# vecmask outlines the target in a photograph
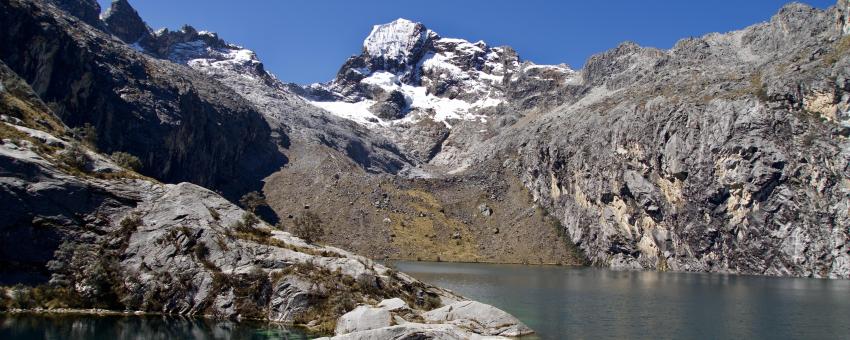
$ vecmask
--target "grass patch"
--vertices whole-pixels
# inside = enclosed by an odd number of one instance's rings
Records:
[[[423,283],[416,282],[411,285],[404,284],[391,271],[387,278],[369,278],[357,280],[338,271],[331,271],[324,268],[318,268],[307,263],[299,263],[288,267],[280,276],[294,275],[304,279],[321,285],[324,289],[321,295],[312,296],[313,300],[308,310],[295,318],[295,324],[304,325],[314,321],[318,322],[318,326],[312,328],[323,334],[332,334],[336,324],[336,320],[342,315],[352,310],[358,305],[365,302],[373,303],[384,299],[398,297],[404,300],[409,305],[428,310],[441,306],[441,302],[438,296],[427,291]]]
[[[142,167],[142,163],[139,158],[131,154],[124,152],[117,151],[119,152],[114,152],[109,156],[116,164],[126,169],[134,171],[139,171]]]
[[[8,92],[6,93],[0,93],[0,111],[13,117],[20,119],[28,127],[45,131],[55,135],[62,135],[67,132],[64,126],[55,115],[49,113],[49,109],[41,103],[35,98],[30,99],[28,98],[22,99],[20,95],[15,95]]]
[[[409,207],[413,209],[413,214],[399,213],[389,213],[390,229],[392,233],[392,243],[400,250],[414,252],[411,254],[399,254],[405,258],[416,258],[434,261],[476,261],[480,259],[475,238],[469,230],[469,226],[456,219],[446,216],[444,208],[433,194],[417,189],[399,191],[400,200],[406,201]],[[460,233],[460,239],[452,239],[452,235]]]
[[[342,255],[329,251],[320,251],[310,248],[302,247],[285,242],[272,236],[272,231],[268,228],[259,226],[260,220],[253,213],[246,212],[241,219],[230,226],[226,231],[226,235],[236,238],[256,243],[279,248],[286,249],[315,256],[330,257],[343,257]]]

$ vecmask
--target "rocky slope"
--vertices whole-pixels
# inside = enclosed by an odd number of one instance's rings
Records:
[[[0,237],[0,280],[2,284],[27,283],[37,288],[0,288],[0,308],[100,308],[241,319],[258,319],[304,325],[317,331],[352,338],[364,338],[356,332],[398,332],[399,327],[409,334],[440,333],[440,338],[474,338],[480,336],[517,336],[532,332],[518,320],[493,307],[468,301],[450,292],[424,284],[363,257],[336,248],[313,245],[275,229],[211,191],[189,183],[162,184],[122,168],[107,157],[66,136],[68,130],[21,78],[0,62],[0,141]],[[363,307],[376,312],[382,319],[357,314]]]
[[[82,19],[69,15],[48,2],[14,0],[0,2],[0,19],[6,27],[0,34],[0,58],[13,70],[31,84],[35,91],[68,126],[77,127],[88,123],[97,129],[97,147],[105,152],[121,151],[130,153],[142,159],[143,173],[167,182],[188,181],[225,192],[231,197],[261,187],[261,178],[282,166],[286,160],[279,150],[281,143],[269,137],[273,131],[257,110],[237,93],[206,76],[167,61],[149,56],[136,50],[105,31],[103,25],[117,30],[111,16],[107,16],[108,26],[99,21],[91,26],[79,20],[89,21],[88,14]],[[61,1],[66,5],[74,3],[75,8],[85,8],[89,1]],[[97,10],[91,7],[85,13]]]

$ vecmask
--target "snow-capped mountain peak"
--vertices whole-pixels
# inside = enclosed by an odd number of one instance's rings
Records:
[[[398,19],[390,23],[374,26],[368,37],[364,40],[362,53],[349,59],[343,66],[334,80],[324,84],[315,84],[305,88],[309,100],[318,106],[340,116],[353,120],[365,125],[387,125],[396,122],[411,122],[426,117],[450,125],[451,120],[472,120],[485,118],[476,112],[481,108],[498,105],[504,95],[501,84],[506,74],[519,66],[519,58],[508,48],[492,48],[482,41],[474,43],[462,39],[444,38],[424,25],[405,19]]]
[[[387,126],[412,123],[425,119],[444,123],[448,127],[458,120],[485,120],[494,111],[486,109],[504,103],[512,75],[524,73],[526,68],[533,71],[534,77],[543,81],[554,76],[558,82],[573,75],[569,68],[551,67],[551,73],[534,68],[532,63],[523,62],[511,47],[490,47],[483,41],[471,42],[463,39],[442,37],[422,24],[405,19],[398,19],[390,23],[374,26],[368,37],[364,40],[362,53],[347,60],[333,81],[322,84],[314,84],[303,88],[306,99],[315,105],[337,115],[367,126]]]
[[[403,63],[410,58],[419,50],[423,48],[429,38],[433,38],[437,35],[428,29],[421,23],[416,23],[406,19],[401,18],[392,22],[381,25],[375,25],[369,35],[364,41],[363,46],[364,52],[374,59],[382,59],[386,61],[394,61]]]

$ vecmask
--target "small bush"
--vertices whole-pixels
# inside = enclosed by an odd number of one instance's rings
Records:
[[[137,171],[142,168],[142,163],[139,158],[131,154],[124,152],[117,151],[111,154],[110,157],[116,164],[122,167],[130,170]]]
[[[264,196],[260,193],[256,191],[252,191],[242,196],[240,200],[240,204],[246,209],[252,213],[255,213],[256,209],[261,206],[265,206],[267,204]]]
[[[90,159],[82,146],[77,143],[71,143],[67,148],[58,155],[57,159],[64,164],[76,170],[85,171],[89,165]]]
[[[321,219],[315,214],[311,212],[307,212],[295,219],[293,233],[298,237],[309,243],[313,243],[319,241],[322,236],[324,236],[324,231]]]
[[[142,224],[142,219],[137,215],[131,214],[120,221],[119,228],[112,233],[112,239],[116,241],[114,245],[122,251],[126,250],[129,244],[129,241],[132,235]]]
[[[133,215],[128,216],[121,220],[119,224],[120,230],[119,232],[123,235],[130,234],[136,231],[138,227],[142,225],[142,221],[141,217],[135,214],[131,214]]]
[[[8,294],[6,289],[4,288],[0,288],[0,312],[7,311],[10,307],[9,308],[10,303],[10,299],[7,294]]]
[[[75,138],[92,148],[96,148],[97,140],[97,131],[95,127],[88,123],[85,123],[82,127],[78,127],[71,129],[71,133],[73,136]]]
[[[271,232],[267,230],[256,228],[256,225],[261,221],[252,213],[246,212],[243,216],[241,220],[237,222],[230,227],[235,231],[241,233],[249,234],[263,238],[271,236]]]
[[[29,309],[40,308],[49,309],[75,307],[79,306],[80,303],[74,292],[67,288],[50,285],[41,285],[33,287],[24,286],[20,284],[10,288],[0,287],[0,311],[15,309]]]

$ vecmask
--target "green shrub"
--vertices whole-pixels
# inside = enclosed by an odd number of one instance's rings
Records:
[[[11,302],[6,289],[4,288],[0,288],[0,312],[6,311],[10,309],[9,304],[10,306],[10,301]]]
[[[90,161],[91,161],[83,147],[78,143],[75,142],[68,145],[65,150],[60,153],[57,158],[58,160],[69,167],[77,170],[84,171],[88,168]]]
[[[322,236],[324,236],[324,231],[321,219],[315,214],[311,212],[306,212],[301,216],[297,217],[294,222],[294,226],[293,233],[298,237],[309,243],[313,243],[319,241]]]
[[[75,307],[79,306],[79,301],[73,291],[64,287],[49,285],[41,285],[34,287],[29,287],[20,284],[9,288],[0,287],[0,311],[15,309],[29,309],[40,308],[49,309]]]
[[[112,238],[119,242],[115,242],[115,243],[121,251],[125,250],[129,244],[130,238],[135,231],[142,225],[142,221],[141,217],[135,214],[131,214],[123,219],[119,223],[119,228],[112,233]]]
[[[137,171],[142,168],[142,163],[139,158],[131,154],[124,152],[117,151],[119,152],[114,152],[109,156],[116,164],[120,166],[130,170]]]
[[[265,238],[271,236],[271,232],[267,230],[258,228],[255,226],[261,221],[252,213],[247,212],[243,214],[242,219],[231,226],[231,229],[239,233],[243,233],[253,235],[258,237]]]
[[[96,148],[97,142],[97,131],[95,127],[88,123],[85,123],[83,126],[74,128],[70,131],[74,138],[82,142],[88,146],[92,148]]]
[[[240,204],[247,210],[252,213],[254,213],[258,207],[263,206],[267,204],[264,196],[260,193],[256,191],[252,191],[242,196],[240,200]]]

